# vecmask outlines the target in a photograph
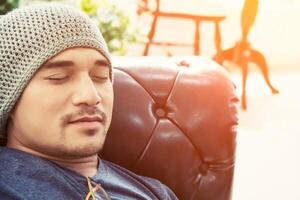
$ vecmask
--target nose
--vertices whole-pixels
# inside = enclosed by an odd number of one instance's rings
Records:
[[[74,86],[74,91],[72,96],[72,100],[73,104],[77,106],[80,105],[84,105],[93,106],[98,105],[101,101],[101,97],[99,92],[95,86],[94,83],[91,78],[87,75],[87,76],[81,78]]]

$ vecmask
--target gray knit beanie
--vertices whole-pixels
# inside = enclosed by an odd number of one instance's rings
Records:
[[[46,4],[42,5],[26,7],[18,9],[0,17],[0,141],[6,138],[6,126],[9,114],[13,108],[24,89],[34,74],[43,63],[55,55],[68,48],[75,47],[89,47],[94,48],[100,52],[111,63],[109,53],[104,40],[97,26],[85,15],[76,9],[69,6],[57,4]]]

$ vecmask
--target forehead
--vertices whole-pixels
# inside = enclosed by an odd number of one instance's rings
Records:
[[[98,51],[96,49],[90,48],[79,47],[75,47],[75,48],[66,49],[48,60],[43,64],[41,68],[48,68],[46,69],[53,68],[67,66],[75,65],[84,66],[98,66],[109,67],[110,65],[109,61]]]

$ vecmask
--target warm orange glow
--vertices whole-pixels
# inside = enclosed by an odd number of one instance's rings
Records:
[[[296,26],[300,17],[300,1],[294,0],[260,0],[256,17],[249,32],[248,38],[252,45],[261,51],[265,56],[271,69],[290,68],[297,68],[300,64],[298,57],[300,50],[300,36],[300,26]],[[241,16],[244,0],[188,0],[184,1],[172,0],[161,0],[161,10],[167,12],[175,12],[202,15],[211,15],[216,16],[225,15],[226,19],[221,22],[222,48],[230,48],[236,41],[242,37],[241,20]],[[186,20],[177,20],[171,19],[159,19],[155,37],[157,41],[188,43],[192,44],[193,42],[195,27],[193,23]],[[201,55],[211,57],[215,54],[214,33],[214,25],[209,23],[201,23],[201,32],[200,43]],[[153,47],[151,51],[151,55],[167,55],[168,53],[174,55],[189,55],[193,54],[193,49],[189,47],[175,47],[164,46],[160,47]],[[144,48],[140,45],[136,45],[137,47],[130,49],[129,55],[141,55]],[[146,29],[150,27],[151,21],[151,16],[147,15],[141,23],[141,29]],[[132,4],[139,0],[126,0]],[[156,0],[148,0],[154,8],[153,3]],[[254,3],[251,7],[255,10]],[[250,24],[250,17],[247,17]]]
[[[161,9],[167,12],[182,12],[192,14],[211,15],[215,16],[222,15],[227,16],[221,23],[221,48],[226,49],[232,47],[244,36],[254,49],[258,50],[265,58],[269,72],[269,77],[273,85],[281,92],[277,95],[271,95],[272,90],[268,87],[261,74],[262,69],[253,64],[249,64],[249,68],[247,84],[248,110],[240,113],[240,123],[238,137],[237,159],[235,175],[235,184],[233,190],[233,200],[262,199],[300,199],[300,193],[298,187],[300,160],[298,154],[300,149],[298,144],[300,140],[299,127],[300,96],[297,89],[300,84],[300,61],[299,57],[300,49],[300,26],[297,25],[300,18],[300,1],[296,0],[191,0],[184,1],[172,0],[161,0]],[[158,23],[154,39],[170,42],[192,43],[195,31],[193,23],[177,19],[161,19]],[[201,23],[201,34],[200,41],[201,55],[211,57],[216,53],[214,26],[207,23]],[[177,47],[163,46],[161,47],[153,47],[149,50],[151,55],[193,55],[193,47]],[[238,93],[242,95],[242,78],[237,62],[226,66],[237,87]],[[135,48],[128,54],[141,55],[143,51],[143,45],[139,48]]]

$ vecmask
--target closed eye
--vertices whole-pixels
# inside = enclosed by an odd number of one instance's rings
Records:
[[[45,77],[44,79],[54,83],[62,83],[68,80],[69,78],[69,76],[59,76],[55,75],[53,76]]]
[[[107,81],[110,77],[110,71],[108,67],[102,67],[96,66],[98,67],[94,67],[90,72],[90,76],[92,80],[98,83],[103,83]]]
[[[97,82],[103,82],[107,80],[108,80],[108,76],[92,76],[92,79]]]
[[[50,80],[63,80],[67,78],[68,77],[53,78],[55,77],[49,77],[45,79]]]

